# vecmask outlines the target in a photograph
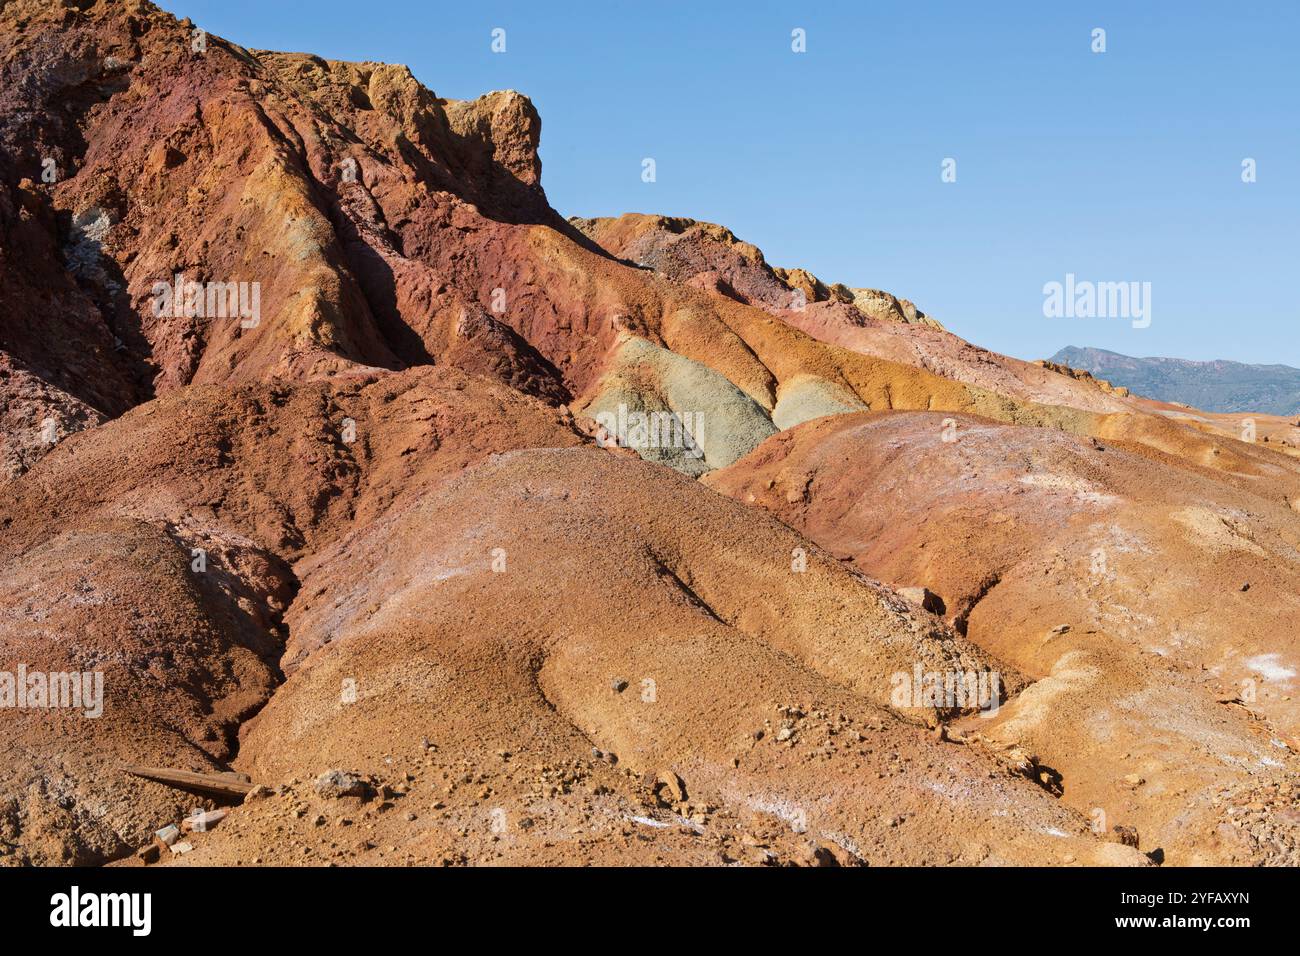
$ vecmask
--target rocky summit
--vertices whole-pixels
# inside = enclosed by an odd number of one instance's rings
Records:
[[[17,865],[636,864],[703,865],[1248,865],[1300,863],[1300,634],[1300,449],[1290,420],[1172,406],[1057,362],[1026,363],[967,343],[909,299],[776,266],[722,225],[649,214],[566,220],[543,191],[538,110],[513,90],[459,102],[437,96],[402,66],[247,49],[139,0],[0,0],[0,863]]]

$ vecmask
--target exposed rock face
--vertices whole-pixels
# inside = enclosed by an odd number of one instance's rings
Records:
[[[652,216],[566,221],[549,208],[540,182],[540,117],[526,97],[506,90],[461,103],[436,97],[403,67],[243,49],[140,2],[11,0],[0,8],[0,672],[89,674],[103,681],[103,709],[0,706],[0,862],[91,863],[125,856],[192,809],[194,797],[117,771],[120,762],[251,774],[260,788],[170,864],[277,862],[1146,864],[1149,845],[1182,862],[1283,862],[1295,855],[1291,830],[1267,818],[1224,835],[1221,816],[1237,801],[1280,800],[1295,772],[1290,607],[1299,534],[1300,470],[1284,445],[1237,441],[1230,423],[1108,392],[1088,380],[988,353],[948,333],[905,300],[776,268],[721,226]],[[980,695],[926,694],[912,674],[976,680]],[[1142,835],[1138,849],[1092,826],[1095,806]],[[365,817],[374,839],[339,841],[348,813]],[[1218,703],[1247,678],[1263,688],[1250,702]],[[902,598],[890,587],[930,587],[946,604]],[[1089,547],[1106,549],[1105,574],[1081,569]],[[376,797],[350,808],[353,776]]]
[[[1123,398],[1130,394],[1129,390],[1122,386],[1115,386],[1107,380],[1096,378],[1089,372],[1085,370],[1073,368],[1067,365],[1049,360],[1039,360],[1036,364],[1049,370],[1069,377],[1078,380],[1095,384],[1101,391],[1115,394]]]
[[[943,326],[910,303],[879,290],[850,288],[838,283],[829,286],[805,270],[770,267],[758,247],[738,239],[729,229],[715,224],[680,218],[628,213],[616,219],[571,217],[570,222],[611,254],[667,276],[674,281],[694,285],[770,311],[801,310],[811,304],[849,324],[861,324],[865,319],[921,325],[941,330]]]
[[[31,372],[6,353],[0,352],[0,484],[25,472],[60,440],[76,431],[102,423],[106,418],[95,409],[62,391]]]
[[[8,253],[49,267],[66,258],[57,282],[41,276],[4,296],[24,309],[5,318],[17,324],[53,314],[72,326],[56,337],[6,327],[0,345],[62,387],[60,374],[101,381],[81,399],[112,415],[149,394],[189,384],[252,380],[269,376],[312,377],[367,366],[391,368],[431,358],[410,324],[453,323],[466,304],[436,277],[398,253],[402,238],[388,227],[420,205],[435,218],[456,209],[473,218],[475,208],[510,219],[558,221],[545,202],[536,150],[541,125],[531,104],[517,93],[493,93],[469,104],[440,100],[417,83],[403,66],[330,63],[307,55],[255,54],[211,36],[197,52],[192,31],[146,4],[96,4],[62,7],[41,3],[10,3],[3,14],[8,27],[0,38],[6,97],[0,101],[4,179],[12,183],[0,208]],[[178,274],[193,282],[258,284],[257,315],[196,316],[159,298]],[[78,361],[49,351],[51,339],[67,348],[94,349]]]

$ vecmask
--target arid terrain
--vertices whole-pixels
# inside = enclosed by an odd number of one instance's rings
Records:
[[[539,112],[516,91],[443,100],[401,66],[244,49],[140,0],[0,0],[0,674],[99,674],[103,712],[0,698],[0,863],[11,865],[1300,865],[1300,427],[1272,415],[1212,414],[1147,399],[1066,366],[1008,358],[964,341],[910,300],[775,265],[724,226],[650,214],[564,219],[542,189]],[[227,796],[127,774],[124,765],[204,773],[233,784]]]

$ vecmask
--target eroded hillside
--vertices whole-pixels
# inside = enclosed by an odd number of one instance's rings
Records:
[[[1297,862],[1295,609],[1300,465],[1279,448],[1052,367],[1002,357],[961,340],[907,300],[777,267],[721,226],[649,215],[566,220],[550,208],[541,184],[540,117],[525,96],[506,90],[465,102],[438,98],[403,67],[244,49],[137,0],[8,0],[0,19],[0,671],[99,673],[102,715],[38,706],[0,708],[0,861],[45,864],[122,861],[206,798],[121,772],[122,763],[246,776],[259,788],[184,853],[154,850],[169,863],[1151,864]],[[934,676],[988,690],[976,700],[915,693]]]

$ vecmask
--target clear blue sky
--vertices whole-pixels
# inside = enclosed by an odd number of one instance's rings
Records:
[[[1300,3],[1290,0],[1251,2],[924,2],[675,2],[324,0],[298,4],[245,0],[163,0],[163,7],[243,46],[312,52],[328,58],[401,62],[441,97],[472,98],[490,89],[515,88],[532,97],[542,116],[543,183],[553,206],[566,216],[656,212],[719,222],[760,247],[774,265],[806,267],[828,282],[883,288],[908,298],[975,343],[1025,358],[1045,357],[1066,344],[1098,346],[1130,354],[1300,364]],[[1136,330],[1127,319],[1044,318],[1042,287],[1070,272],[1085,280],[1152,282],[1151,326]],[[798,26],[807,32],[807,53],[792,53],[790,34]],[[657,160],[657,183],[641,182],[641,158]],[[506,54],[490,52],[492,28],[506,29]],[[957,159],[957,183],[940,182],[940,163]],[[1257,160],[1258,182],[1240,181],[1244,157]],[[1105,54],[1090,51],[1093,27],[1107,30]]]

